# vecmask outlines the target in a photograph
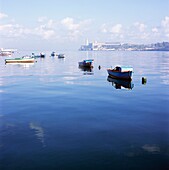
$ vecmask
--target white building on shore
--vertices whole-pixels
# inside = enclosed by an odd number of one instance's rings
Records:
[[[102,43],[104,42],[98,42],[96,41],[92,43],[88,43],[88,42],[87,40],[86,45],[82,45],[80,48],[81,51],[100,51],[105,50],[110,51],[108,50],[113,51],[119,49],[122,45],[121,43],[117,42],[108,42]]]

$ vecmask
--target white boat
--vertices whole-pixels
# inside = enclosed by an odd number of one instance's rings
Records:
[[[34,63],[35,61],[35,59],[29,56],[24,56],[20,58],[9,59],[5,59],[5,63]]]
[[[17,51],[17,49],[5,49],[1,48],[0,51],[0,55],[2,56],[6,56],[13,55],[11,54]]]

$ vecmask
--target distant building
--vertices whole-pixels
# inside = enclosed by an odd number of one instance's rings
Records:
[[[98,42],[95,42],[91,43],[86,43],[86,45],[82,45],[80,48],[81,51],[93,51],[108,50],[116,50],[120,47],[121,47],[122,44],[118,42],[104,42],[106,43]]]

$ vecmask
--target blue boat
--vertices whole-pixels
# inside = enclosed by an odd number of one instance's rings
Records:
[[[83,62],[79,62],[79,67],[86,67],[93,68],[93,64],[92,66],[94,60],[92,59],[88,59],[86,60],[81,61]]]
[[[120,79],[124,79],[131,80],[132,78],[133,68],[129,66],[117,66],[113,69],[111,68],[107,69],[107,71],[110,77]]]
[[[52,52],[51,55],[52,57],[57,56],[59,55],[55,52]]]

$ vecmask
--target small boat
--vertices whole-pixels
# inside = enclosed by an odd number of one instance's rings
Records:
[[[63,54],[58,54],[58,58],[65,58],[65,55]]]
[[[35,59],[29,56],[24,56],[20,58],[9,59],[5,59],[5,64],[8,63],[34,63],[35,61]]]
[[[45,53],[41,52],[43,53],[40,53],[40,57],[43,58],[45,58],[46,54],[45,56]]]
[[[16,49],[6,49],[0,48],[0,56],[11,56],[12,54],[13,53],[17,51]]]
[[[57,56],[59,56],[55,53],[57,52],[52,52],[51,55],[52,57]]]
[[[38,55],[34,55],[36,54],[32,53],[32,57],[35,58],[45,58],[45,53],[41,53]]]
[[[52,52],[51,55],[53,57],[57,56],[59,58],[65,58],[65,54],[57,54],[56,52]]]
[[[94,60],[92,59],[88,59],[86,60],[81,61],[83,62],[79,62],[79,67],[86,67],[93,68],[93,64],[92,66]]]
[[[121,79],[116,79],[109,76],[107,77],[107,81],[112,83],[112,87],[113,86],[117,89],[122,89],[123,88],[127,89],[131,89],[135,86],[134,85],[131,80]]]
[[[11,56],[13,54],[10,52],[0,52],[0,56]]]
[[[117,66],[113,69],[111,68],[107,69],[107,71],[110,77],[116,78],[119,79],[124,79],[131,80],[132,78],[133,68],[129,66]]]
[[[17,49],[6,49],[0,48],[0,52],[9,52],[13,53],[17,51]]]

